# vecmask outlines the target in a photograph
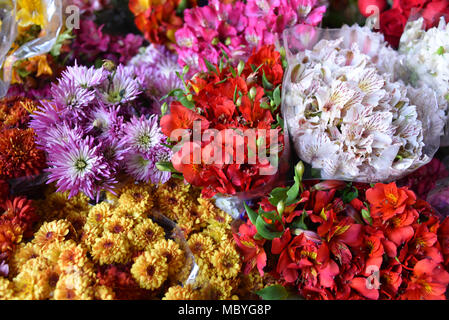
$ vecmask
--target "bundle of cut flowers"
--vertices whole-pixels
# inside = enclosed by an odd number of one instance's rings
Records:
[[[247,205],[248,220],[246,224],[242,224],[234,237],[244,257],[246,273],[257,267],[261,275],[268,273],[277,279],[277,284],[262,290],[261,295],[267,297],[285,298],[288,294],[295,294],[307,299],[444,299],[449,280],[448,265],[448,253],[449,217],[440,222],[439,217],[425,201],[417,199],[415,194],[406,187],[397,187],[395,183],[385,184],[379,183],[372,186],[359,184],[352,185],[339,181],[326,181],[314,185],[301,181],[305,166],[300,162],[295,168],[295,183],[290,187],[274,189],[269,196],[262,199],[254,210]]]
[[[0,266],[0,299],[104,300],[115,299],[165,299],[169,300],[232,299],[252,297],[252,291],[261,289],[264,285],[259,273],[245,275],[240,272],[241,258],[233,242],[230,217],[215,207],[212,201],[202,198],[199,190],[179,181],[171,180],[165,185],[157,186],[130,181],[119,188],[115,195],[108,193],[106,201],[92,206],[85,195],[79,194],[69,199],[67,193],[57,193],[50,185],[43,199],[34,202],[18,199],[7,203],[7,209],[0,222],[2,255],[5,251],[8,255]],[[182,220],[193,227],[184,237],[163,220],[158,212],[169,212],[173,218]],[[9,227],[18,234],[21,226],[29,226],[28,234],[24,238],[5,238]],[[192,271],[194,262],[199,273],[187,283],[186,279]],[[29,224],[35,221],[39,219],[37,225]],[[13,239],[18,243],[10,245]]]
[[[37,135],[36,143],[48,154],[48,182],[55,181],[59,192],[70,191],[70,197],[81,191],[92,198],[99,199],[101,191],[113,190],[121,175],[127,174],[139,181],[158,183],[167,181],[171,173],[158,171],[156,162],[169,160],[171,150],[164,146],[166,139],[160,130],[157,115],[151,113],[139,115],[134,111],[142,91],[133,68],[120,65],[116,67],[107,62],[106,66],[98,69],[75,65],[66,69],[57,83],[51,85],[52,101],[41,101],[42,107],[33,113],[31,124]]]
[[[283,71],[280,53],[274,50],[274,46],[265,46],[253,54],[246,63],[241,61],[236,68],[226,64],[223,58],[217,66],[207,62],[209,70],[205,73],[200,73],[191,80],[184,82],[185,88],[176,90],[171,93],[178,99],[170,104],[170,113],[161,117],[161,129],[174,145],[173,154],[171,161],[172,169],[182,174],[186,181],[195,186],[203,187],[203,195],[210,197],[218,193],[232,195],[242,192],[254,193],[281,173],[282,169],[278,170],[277,166],[288,153],[284,143],[283,121],[280,116],[281,88]],[[185,66],[183,75],[189,71]]]
[[[398,53],[386,46],[382,39],[371,38],[372,32],[366,28],[345,26],[340,31],[336,40],[321,40],[309,50],[301,51],[290,59],[289,75],[284,85],[284,108],[289,130],[300,158],[316,169],[321,170],[322,178],[353,180],[364,182],[391,181],[402,177],[430,161],[437,150],[444,125],[444,111],[440,109],[434,92],[428,86],[416,89],[399,79],[405,69],[399,67],[401,59]]]
[[[420,18],[415,21],[408,23],[401,39],[399,51],[405,55],[405,60],[408,67],[413,73],[411,77],[415,86],[430,86],[437,94],[439,106],[445,113],[444,118],[446,121],[446,132],[447,130],[447,118],[449,98],[449,67],[448,63],[449,51],[449,23],[448,25],[442,17],[438,26],[424,31],[424,18]]]
[[[326,10],[326,6],[321,4],[319,0],[262,0],[234,1],[234,3],[228,3],[217,0],[211,0],[207,6],[184,10],[184,25],[175,33],[176,41],[176,50],[179,55],[179,62],[181,66],[188,65],[193,72],[206,71],[207,67],[204,61],[207,60],[214,64],[218,64],[223,50],[237,63],[240,59],[247,59],[254,49],[259,50],[262,46],[274,44],[276,40],[276,34],[281,34],[285,28],[298,27],[296,32],[301,32],[301,25],[316,26],[320,23]]]

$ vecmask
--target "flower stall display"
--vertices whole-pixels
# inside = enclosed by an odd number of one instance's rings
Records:
[[[434,92],[429,88],[416,89],[404,83],[399,76],[406,71],[387,66],[391,61],[401,64],[401,57],[383,44],[368,37],[360,44],[361,37],[372,32],[357,26],[351,27],[345,26],[334,35],[320,41],[318,32],[311,43],[307,44],[310,48],[291,55],[289,59],[290,65],[284,85],[284,115],[297,152],[300,158],[311,165],[313,169],[320,170],[322,178],[351,180],[367,182],[390,181],[404,176],[429,162],[437,150],[443,126],[443,111],[439,109]],[[377,49],[387,52],[386,58],[393,58],[388,62],[382,59],[382,54]],[[337,40],[330,40],[335,36]]]
[[[448,75],[448,1],[442,0],[84,0],[0,0],[0,300],[440,300],[449,298],[449,222]]]
[[[217,194],[256,197],[259,189],[268,188],[267,183],[274,183],[285,169],[285,162],[288,157],[288,142],[283,130],[283,121],[280,116],[281,90],[283,71],[280,53],[274,50],[274,46],[265,46],[253,54],[246,63],[241,61],[236,69],[222,61],[217,66],[208,62],[209,71],[198,75],[191,80],[184,82],[185,88],[176,90],[172,93],[178,99],[170,104],[170,113],[161,117],[161,130],[174,145],[173,156],[171,160],[172,169],[181,174],[185,180],[195,186],[203,187],[203,195],[211,197]],[[184,68],[184,76],[189,68]]]
[[[290,187],[274,189],[268,197],[264,197],[254,209],[247,206],[248,220],[234,235],[244,257],[246,273],[256,268],[262,275],[267,271],[278,280],[272,288],[267,288],[260,294],[267,294],[267,291],[282,288],[308,299],[443,299],[449,282],[447,259],[447,226],[449,219],[441,221],[427,202],[417,199],[415,194],[406,187],[397,188],[396,183],[368,185],[350,184],[340,181],[326,181],[313,185],[302,181],[304,166],[300,162],[295,168],[295,183]]]

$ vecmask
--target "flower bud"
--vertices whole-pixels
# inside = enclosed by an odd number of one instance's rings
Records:
[[[226,37],[225,44],[227,46],[231,45],[231,39],[229,36],[227,39]]]
[[[238,107],[240,107],[242,103],[242,98],[240,97],[236,100],[235,105]]]
[[[185,75],[189,72],[189,66],[187,65],[185,65],[183,69],[182,74]]]
[[[112,71],[116,69],[116,66],[114,62],[110,60],[106,59],[102,61],[104,62],[103,63],[102,67],[106,70],[111,72]]]
[[[277,205],[277,212],[280,214],[278,215],[282,215],[285,209],[285,204],[283,200],[280,200]]]
[[[167,102],[166,102],[162,104],[161,109],[161,113],[163,117],[167,112],[168,110],[168,106]]]
[[[257,90],[256,87],[252,87],[249,91],[249,98],[252,100],[254,100],[257,94]]]
[[[219,44],[219,40],[217,37],[213,39],[211,43],[213,45],[218,45]]]
[[[295,167],[295,173],[302,181],[302,177],[304,173],[305,167],[304,169],[304,165],[302,161],[300,161]]]
[[[239,77],[242,73],[244,69],[245,65],[246,64],[242,61],[240,61],[237,68],[238,74]]]

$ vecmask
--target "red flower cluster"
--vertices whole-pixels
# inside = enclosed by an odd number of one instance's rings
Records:
[[[35,105],[32,100],[25,98],[16,97],[12,98],[5,98],[0,101],[0,179],[4,180],[37,174],[46,166],[45,155],[43,151],[38,149],[35,143],[35,134],[33,129],[26,128],[30,117],[28,113],[34,111]]]
[[[379,7],[380,12],[380,28],[386,39],[394,48],[398,47],[400,38],[404,30],[405,25],[411,16],[419,15],[423,17],[427,29],[438,25],[440,17],[444,16],[448,22],[449,20],[449,0],[393,0],[393,6],[387,10],[383,11],[386,7],[387,0],[359,0],[359,7],[361,12],[366,15],[373,14],[373,12],[368,12],[366,8],[370,6],[375,6]]]
[[[188,91],[175,94],[178,100],[172,103],[170,109],[171,113],[162,117],[161,122],[162,132],[174,141],[181,137],[171,137],[181,129],[185,129],[181,149],[173,154],[172,163],[177,171],[181,172],[186,180],[193,185],[203,187],[203,195],[209,197],[217,193],[232,194],[256,189],[263,186],[273,179],[273,175],[260,173],[264,170],[275,173],[277,169],[266,157],[257,156],[260,150],[273,150],[273,144],[278,146],[277,156],[283,153],[284,139],[279,111],[281,86],[283,74],[282,61],[279,53],[275,51],[274,46],[265,46],[251,56],[246,64],[242,62],[234,69],[231,65],[225,66],[223,62],[218,66],[209,65],[209,72],[198,75],[186,84]],[[195,130],[201,132],[199,141],[195,141]]]
[[[135,18],[135,24],[144,35],[147,40],[153,43],[161,44],[174,43],[175,39],[174,35],[177,30],[182,27],[183,21],[181,17],[177,15],[177,10],[184,1],[178,0],[149,0],[145,1],[137,0],[131,0],[129,3],[129,7]],[[187,3],[187,7],[196,7],[196,0],[189,0]]]
[[[270,271],[270,262],[266,263],[265,271],[277,278],[283,285],[296,288],[299,294],[307,299],[444,299],[449,280],[448,266],[449,258],[449,217],[441,223],[428,203],[416,199],[415,194],[406,187],[398,188],[395,183],[387,184],[377,184],[365,192],[345,183],[329,181],[307,189],[301,184],[288,189],[275,189],[268,198],[262,199],[258,213],[247,208],[250,219],[254,221],[257,214],[257,232],[241,232],[234,236],[247,264],[246,273],[254,266],[255,252],[271,249],[275,265]],[[291,200],[292,191],[300,186],[297,199]],[[246,230],[254,226],[249,221]],[[269,224],[260,224],[261,218]],[[258,240],[263,237],[272,241]],[[257,245],[257,249],[248,249]]]
[[[39,219],[35,212],[35,209],[32,205],[32,201],[27,199],[24,197],[17,197],[12,199],[0,199],[0,212],[4,211],[0,216],[0,256],[3,258],[7,258],[17,244],[21,242],[22,238],[27,238],[31,236],[33,232],[32,228],[34,223]]]

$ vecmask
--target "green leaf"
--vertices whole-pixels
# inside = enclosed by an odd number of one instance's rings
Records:
[[[273,240],[282,236],[283,232],[276,231],[272,231],[268,224],[265,221],[262,216],[258,216],[256,220],[256,224],[255,225],[258,232],[262,237],[268,240]]]
[[[267,79],[264,71],[263,70],[262,82],[264,89],[269,90],[270,90],[274,87],[273,86]]]
[[[263,212],[259,212],[259,213],[261,216],[271,220],[274,220],[282,222],[281,216],[280,218],[278,214],[276,211],[272,211],[268,212],[262,211]]]
[[[50,52],[52,56],[56,57],[60,55],[60,53],[62,46],[66,40],[74,39],[76,37],[72,35],[72,29],[67,29],[67,30],[60,34],[57,39]]]
[[[350,202],[358,197],[358,189],[353,186],[349,187],[351,188],[346,188],[343,193],[342,199],[344,203],[350,203]]]
[[[204,59],[207,69],[211,72],[217,73],[217,70],[215,66],[210,63],[207,59]]]
[[[284,300],[288,297],[288,293],[287,290],[281,285],[277,284],[275,285],[269,286],[256,292],[256,294],[262,298],[264,300]]]
[[[174,165],[170,162],[157,162],[156,165],[157,169],[161,171],[165,171],[169,172],[180,173],[172,166]]]
[[[245,203],[244,202],[244,206],[250,220],[253,225],[256,225],[256,221],[258,217],[258,214],[253,210]]]
[[[278,188],[273,189],[270,194],[269,201],[273,206],[277,206],[278,203],[282,200],[284,200],[285,201],[287,197],[287,188],[282,188],[278,187]]]
[[[297,228],[304,230],[308,230],[308,228],[305,222],[305,219],[307,215],[307,214],[304,209],[303,212],[300,217],[295,218],[292,224],[292,227]]]
[[[195,104],[191,101],[188,100],[187,97],[184,96],[178,99],[178,101],[184,106],[189,109],[193,110],[195,108]]]
[[[273,95],[274,102],[277,108],[281,103],[281,96],[280,85],[274,90]]]

